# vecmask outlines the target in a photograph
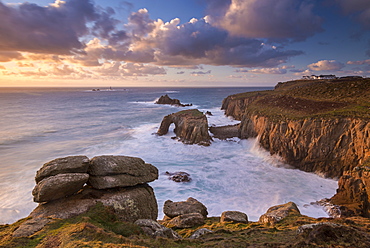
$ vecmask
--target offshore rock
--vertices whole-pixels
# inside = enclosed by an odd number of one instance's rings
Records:
[[[69,196],[77,192],[82,189],[83,185],[88,181],[89,177],[88,173],[69,173],[67,174],[60,174],[53,176],[48,177],[40,181],[35,187],[32,192],[35,202],[46,202],[51,201]]]
[[[243,223],[247,224],[248,222],[248,216],[244,213],[237,211],[226,211],[221,214],[220,223],[227,222],[239,223]]]
[[[341,214],[343,216],[348,216],[357,215],[365,217],[370,217],[370,168],[367,166],[357,167],[351,171],[346,171],[343,176],[339,179],[338,184],[338,188],[336,193],[330,200],[331,203],[340,206]]]
[[[143,184],[158,179],[158,169],[154,166],[150,164],[146,163],[140,158],[124,156],[103,156],[94,157],[91,161],[91,164],[88,171],[90,175],[89,179],[88,184],[97,189],[102,189],[119,187],[123,187],[134,186],[139,184]]]
[[[218,126],[220,127],[214,126],[210,127],[209,129],[211,133],[212,133],[214,138],[222,139],[226,139],[236,137],[240,137],[240,124],[235,124],[237,125]]]
[[[171,173],[167,171],[166,170],[165,175],[169,176],[169,179],[175,182],[190,182],[192,180],[190,176],[191,175],[186,172],[177,172]]]
[[[183,104],[179,101],[181,100],[175,99],[171,99],[167,94],[162,96],[154,103],[159,104],[166,104],[173,105],[181,107],[192,106],[192,104]]]
[[[186,110],[171,114],[164,117],[158,130],[157,133],[159,136],[167,134],[170,126],[174,122],[175,126],[174,132],[179,140],[186,144],[196,144],[206,146],[210,146],[212,139],[208,132],[208,122],[206,117],[203,113],[196,109],[192,109],[190,110]]]
[[[105,206],[111,207],[120,220],[130,222],[134,222],[139,219],[151,219],[156,220],[158,215],[158,208],[155,196],[152,188],[147,185],[141,185],[133,187],[117,189],[103,190],[94,189],[87,186],[77,194],[71,196],[46,203],[41,204],[32,211],[30,215],[33,219],[40,218],[57,218],[66,219],[86,212],[93,206],[100,202]]]
[[[202,203],[191,197],[189,197],[186,201],[178,202],[174,202],[170,200],[167,200],[164,204],[163,211],[165,215],[171,218],[181,215],[193,213],[198,213],[202,215],[205,219],[207,217],[208,213],[207,209]]]
[[[298,208],[295,203],[291,202],[288,202],[288,203],[271,207],[268,209],[266,213],[261,216],[260,215],[259,222],[264,223],[271,225],[273,225],[279,222],[285,218],[290,215],[300,215],[300,212]]]
[[[47,163],[46,163],[37,171],[35,179],[36,183],[40,182],[43,179],[47,177],[54,176],[58,174],[75,173],[87,173],[87,172],[89,165],[89,158],[85,156],[68,156],[70,157],[58,158],[53,160]]]

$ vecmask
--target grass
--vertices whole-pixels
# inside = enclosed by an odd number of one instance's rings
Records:
[[[256,114],[270,117],[274,120],[293,119],[320,118],[361,118],[370,119],[370,79],[364,78],[365,79],[345,80],[338,79],[336,80],[299,80],[279,83],[279,87],[272,91],[262,91],[242,93],[230,96],[231,101],[239,101],[246,114]],[[246,107],[245,100],[249,100]]]

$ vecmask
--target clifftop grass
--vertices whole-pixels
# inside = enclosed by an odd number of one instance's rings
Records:
[[[267,116],[281,119],[282,118],[294,119],[322,117],[340,117],[363,118],[370,118],[370,79],[366,78],[361,79],[346,79],[324,80],[296,80],[278,84],[274,90],[243,93],[229,96],[234,100],[254,99],[248,103],[246,110],[250,113],[256,113]]]
[[[368,247],[370,240],[367,235],[369,235],[370,220],[358,217],[343,219],[316,219],[296,214],[292,214],[274,226],[270,226],[256,222],[249,222],[248,224],[220,223],[220,217],[207,218],[204,225],[193,228],[175,230],[184,238],[180,240],[174,240],[163,238],[152,238],[142,233],[141,229],[133,223],[119,222],[110,209],[98,204],[87,213],[76,217],[64,220],[56,220],[37,233],[27,238],[14,238],[11,234],[26,218],[11,225],[0,225],[0,247],[81,247],[152,247],[164,248],[189,247],[272,247]],[[353,229],[344,237],[335,233],[330,233],[330,239],[318,237],[312,237],[297,232],[299,226],[321,222],[329,222],[338,224]],[[187,239],[190,235],[200,228],[206,228],[214,231],[204,235],[198,239]]]

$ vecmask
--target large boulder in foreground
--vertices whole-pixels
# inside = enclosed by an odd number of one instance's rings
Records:
[[[177,138],[181,141],[186,144],[195,144],[207,146],[211,144],[212,139],[208,131],[208,121],[206,116],[201,112],[197,109],[190,109],[171,114],[164,117],[161,123],[160,127],[157,132],[158,135],[164,135],[168,133],[170,125],[173,123],[176,125],[174,131]]]
[[[165,104],[177,106],[179,107],[192,106],[192,104],[182,104],[179,99],[174,99],[170,98],[167,94],[162,96],[154,103],[157,104]]]
[[[32,192],[35,202],[45,202],[52,201],[57,199],[66,197],[78,192],[89,179],[89,175],[86,173],[70,173],[66,174],[60,174],[53,176],[48,177],[40,181],[35,187]]]
[[[70,157],[58,158],[46,163],[37,171],[35,179],[36,183],[40,182],[42,179],[60,174],[73,173],[87,173],[87,172],[89,165],[89,158],[85,156],[68,156]]]
[[[174,202],[170,200],[167,200],[164,204],[163,211],[165,215],[171,218],[186,214],[198,213],[202,215],[205,219],[207,217],[208,213],[207,209],[202,203],[195,199],[191,197],[189,197],[186,201],[178,202]]]
[[[288,203],[271,207],[268,209],[266,213],[261,216],[260,215],[259,222],[271,225],[273,225],[279,222],[290,215],[296,214],[300,215],[300,212],[297,206],[294,202],[288,202]]]
[[[91,164],[89,168],[88,172],[90,176],[88,183],[93,187],[97,189],[103,189],[119,187],[124,187],[133,186],[150,182],[156,180],[158,177],[158,169],[154,166],[150,164],[146,163],[140,158],[124,156],[109,156],[105,155],[95,157],[91,160]]]
[[[100,202],[105,206],[111,207],[113,212],[117,215],[120,220],[130,222],[134,222],[139,219],[151,219],[156,220],[158,215],[158,208],[155,196],[152,188],[147,185],[134,186],[136,187],[99,190],[87,186],[79,193],[66,198],[62,198],[57,200],[42,204],[35,208],[30,215],[33,219],[42,218],[57,218],[66,219],[87,212],[88,209]]]

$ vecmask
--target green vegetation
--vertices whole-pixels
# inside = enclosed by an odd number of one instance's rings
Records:
[[[247,108],[248,113],[257,114],[271,117],[278,120],[285,119],[297,119],[323,117],[335,117],[370,118],[370,79],[365,78],[361,79],[347,79],[325,80],[301,80],[291,81],[283,83],[279,83],[274,91],[248,92],[231,96],[232,100],[244,101],[249,99]]]
[[[175,113],[175,115],[185,115],[197,118],[204,116],[203,112],[202,112],[197,109],[190,109],[186,110],[183,110]]]
[[[164,238],[152,238],[142,233],[141,229],[134,224],[119,221],[110,208],[105,207],[100,204],[91,209],[88,213],[72,218],[64,220],[56,220],[37,233],[27,238],[14,238],[11,234],[26,218],[11,225],[0,225],[0,247],[113,247],[166,247],[170,248],[183,247],[245,247],[249,246],[256,247],[361,247],[358,239],[362,237],[349,232],[353,240],[345,239],[341,237],[333,238],[329,241],[318,239],[311,240],[306,234],[297,234],[298,227],[306,224],[330,221],[350,228],[354,228],[361,233],[368,233],[370,224],[370,220],[361,217],[342,219],[316,219],[300,215],[296,213],[289,216],[274,226],[268,226],[254,221],[247,224],[220,223],[220,218],[216,217],[207,218],[206,223],[202,226],[194,228],[175,230],[185,239],[177,240],[172,240]],[[190,235],[200,228],[206,228],[213,231],[197,239],[187,239]],[[366,240],[362,240],[364,245],[368,244]]]

